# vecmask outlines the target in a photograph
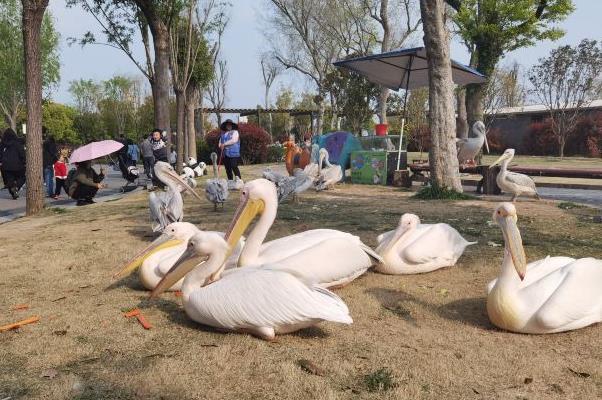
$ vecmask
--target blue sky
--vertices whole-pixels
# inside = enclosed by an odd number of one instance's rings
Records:
[[[261,29],[262,21],[261,12],[268,0],[236,0],[231,11],[231,19],[223,41],[223,58],[227,60],[229,71],[229,84],[227,94],[227,107],[254,107],[257,103],[262,103],[263,93],[259,63],[259,54],[267,47]],[[80,78],[102,80],[117,74],[136,76],[141,75],[132,62],[120,51],[105,46],[95,45],[82,48],[76,45],[69,47],[66,42],[68,37],[79,37],[86,31],[101,32],[95,20],[79,8],[66,8],[64,0],[51,0],[49,8],[55,19],[56,27],[61,35],[61,83],[52,96],[59,102],[71,103],[68,87],[70,81]],[[602,0],[575,0],[576,10],[569,18],[559,25],[567,32],[564,38],[556,42],[544,41],[532,47],[518,50],[507,55],[503,63],[510,63],[515,60],[525,67],[535,63],[539,57],[546,56],[551,49],[563,44],[575,44],[584,38],[602,39],[602,25],[599,20],[602,15]],[[292,86],[299,90],[312,88],[299,74],[288,73],[277,79],[275,86]],[[452,43],[452,58],[462,62],[468,62],[468,55],[459,43]],[[139,53],[139,59],[143,61],[143,54]]]

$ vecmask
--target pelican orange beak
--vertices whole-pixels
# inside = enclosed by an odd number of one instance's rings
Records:
[[[515,268],[522,282],[526,273],[526,267],[527,263],[522,241],[521,235],[516,223],[516,215],[507,215],[502,217],[498,218],[498,222],[502,230],[506,245],[506,249],[510,254]]]
[[[241,197],[241,202],[227,231],[225,237],[229,248],[226,259],[230,256],[233,250],[248,227],[255,217],[263,212],[265,208],[265,204],[263,200],[259,199],[251,199],[248,194]]]
[[[203,200],[199,194],[195,192],[193,188],[189,186],[183,178],[179,176],[176,172],[167,169],[166,174],[180,185],[181,185],[194,196],[200,201],[204,201]]]
[[[174,239],[173,236],[163,233],[149,245],[137,254],[118,272],[113,275],[114,279],[122,278],[130,274],[140,267],[147,258],[156,253],[164,249],[174,247],[183,243],[181,240]]]
[[[162,293],[170,288],[181,279],[196,267],[205,261],[208,257],[204,256],[198,255],[194,248],[189,245],[183,253],[161,280],[153,290],[150,295],[150,298],[156,298]]]

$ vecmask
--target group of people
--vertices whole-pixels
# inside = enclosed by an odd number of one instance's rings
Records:
[[[80,162],[70,178],[68,170],[68,153],[66,149],[59,150],[53,137],[44,133],[46,137],[43,143],[43,174],[47,197],[59,200],[62,190],[71,198],[76,199],[79,206],[94,203],[93,199],[99,189],[107,186],[101,182],[105,179],[105,172],[102,166],[99,173],[92,168],[91,161]],[[153,179],[153,166],[158,161],[170,163],[175,167],[176,159],[174,150],[169,151],[161,130],[155,129],[137,145],[121,135],[120,140],[124,145],[124,149],[120,150],[119,157],[123,157],[127,165],[135,166],[141,159],[144,167],[144,172],[149,179]],[[14,199],[18,198],[25,181],[25,169],[26,161],[24,140],[18,137],[14,130],[7,128],[0,139],[0,171],[4,185]],[[229,180],[233,180],[235,176],[242,178],[238,166],[240,158],[240,139],[237,124],[229,119],[220,125],[221,133],[219,143],[221,158]]]

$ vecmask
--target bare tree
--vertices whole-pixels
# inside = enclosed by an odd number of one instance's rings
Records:
[[[595,97],[599,89],[597,80],[602,72],[602,51],[597,41],[584,39],[575,47],[567,45],[553,50],[548,57],[539,59],[539,63],[529,71],[529,79],[534,88],[534,92],[537,97],[548,109],[552,131],[558,141],[560,158],[564,156],[564,148],[584,108],[588,106]]]
[[[224,107],[226,99],[226,93],[228,78],[227,62],[224,60],[218,60],[216,69],[214,72],[214,77],[206,93],[208,99],[211,103],[213,108],[221,109]],[[221,113],[217,112],[217,117],[218,125],[221,125]]]
[[[526,89],[521,80],[520,67],[516,62],[509,67],[500,67],[495,69],[492,75],[489,76],[487,85],[483,95],[483,105],[488,117],[484,121],[487,128],[491,125],[502,108],[511,107],[518,107],[523,105],[526,97]]]
[[[273,7],[270,22],[271,27],[270,40],[273,45],[272,50],[275,58],[287,69],[292,69],[304,75],[314,83],[318,92],[315,98],[318,109],[316,132],[322,132],[325,108],[324,100],[328,91],[326,85],[329,73],[335,68],[332,64],[341,53],[341,46],[331,39],[325,26],[322,22],[325,15],[329,15],[333,8],[331,3],[318,0],[269,0]]]
[[[455,136],[456,128],[455,124],[454,87],[452,76],[449,41],[449,33],[445,24],[445,0],[420,0],[420,5],[423,24],[424,42],[428,58],[429,80],[429,115],[431,131],[431,146],[429,156],[431,182],[435,187],[452,189],[459,192],[463,191],[458,171],[459,166],[456,155]]]
[[[265,109],[270,108],[269,101],[269,96],[270,90],[274,82],[277,77],[281,72],[280,64],[275,63],[271,55],[264,53],[261,57],[260,61],[264,86],[264,103]],[[272,125],[272,115],[270,112],[268,115],[268,130],[273,140]]]
[[[418,30],[422,22],[420,18],[416,13],[411,0],[393,0],[390,5],[389,0],[362,0],[364,10],[368,13],[373,20],[377,22],[380,27],[381,35],[376,40],[380,45],[380,51],[384,53],[403,46],[410,36]],[[391,91],[385,87],[381,87],[380,93],[378,99],[378,109],[377,113],[381,124],[387,124],[387,101]]]

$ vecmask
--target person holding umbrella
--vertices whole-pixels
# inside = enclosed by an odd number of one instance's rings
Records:
[[[227,176],[230,181],[234,179],[234,175],[241,179],[241,175],[238,166],[240,155],[240,141],[238,129],[238,125],[234,123],[231,119],[228,119],[220,125],[221,134],[219,143],[219,147],[222,154],[223,164],[226,170]]]
[[[71,162],[76,163],[77,169],[70,171],[67,178],[68,190],[69,196],[77,201],[77,205],[80,206],[94,203],[93,199],[96,195],[99,189],[108,187],[102,183],[105,177],[105,173],[104,168],[100,167],[100,173],[97,173],[92,167],[91,160],[113,153],[123,148],[124,144],[111,140],[103,140],[105,141],[92,142],[77,149],[72,153]]]

